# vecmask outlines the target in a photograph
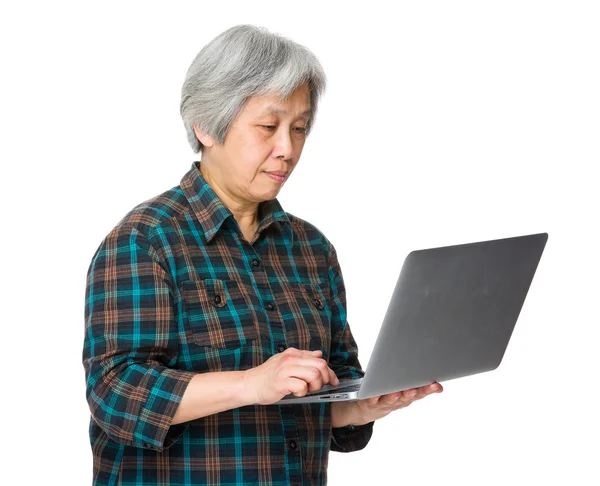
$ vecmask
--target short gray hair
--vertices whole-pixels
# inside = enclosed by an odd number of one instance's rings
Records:
[[[300,84],[307,83],[310,91],[311,114],[305,130],[308,135],[314,123],[319,99],[326,87],[326,77],[322,67],[316,56],[305,47],[277,34],[272,33],[264,28],[245,24],[232,27],[217,36],[200,51],[189,68],[182,88],[180,110],[190,144],[195,152],[202,152],[203,146],[194,133],[194,124],[198,124],[200,131],[207,133],[219,144],[223,143],[231,125],[250,97],[272,95],[286,99]]]

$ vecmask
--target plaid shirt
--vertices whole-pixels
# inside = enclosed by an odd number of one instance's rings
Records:
[[[235,219],[202,177],[197,161],[176,187],[133,208],[104,239],[94,255],[87,276],[83,360],[91,418],[89,430],[93,457],[93,485],[139,485],[326,484],[329,450],[348,452],[364,448],[370,439],[374,423],[331,429],[331,403],[283,405],[245,406],[176,425],[170,425],[186,387],[196,373],[243,370],[257,366],[287,347],[323,351],[323,356],[340,379],[364,376],[357,357],[358,349],[347,322],[344,283],[334,247],[316,227],[284,211],[276,199],[259,204],[260,223],[252,245],[245,240]]]

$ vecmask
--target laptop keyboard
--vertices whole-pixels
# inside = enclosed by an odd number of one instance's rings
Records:
[[[325,390],[321,390],[312,393],[308,393],[307,396],[316,396],[325,395],[333,393],[340,393],[356,391],[360,390],[361,383],[355,383],[350,385],[345,385],[341,384],[336,387],[330,387]]]

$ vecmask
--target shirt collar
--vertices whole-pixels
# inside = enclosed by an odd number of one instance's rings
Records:
[[[230,210],[225,206],[211,187],[202,176],[200,170],[200,160],[193,163],[191,168],[184,176],[181,181],[181,187],[195,214],[204,232],[206,241],[210,242],[229,216],[234,219]],[[290,219],[276,198],[268,201],[264,201],[259,204],[259,214],[260,220],[257,232],[260,233],[276,222],[281,231],[287,234],[291,242],[293,236],[293,232]]]

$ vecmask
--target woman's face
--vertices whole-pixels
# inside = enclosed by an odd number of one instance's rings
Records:
[[[256,97],[250,98],[231,127],[222,145],[213,144],[209,146],[205,145],[202,161],[206,162],[212,178],[216,180],[220,188],[236,199],[251,202],[259,202],[275,198],[299,160],[306,138],[305,130],[310,112],[310,95],[308,87],[305,83],[299,87],[285,100],[279,100],[274,96]],[[269,172],[286,172],[284,178],[270,177]]]

